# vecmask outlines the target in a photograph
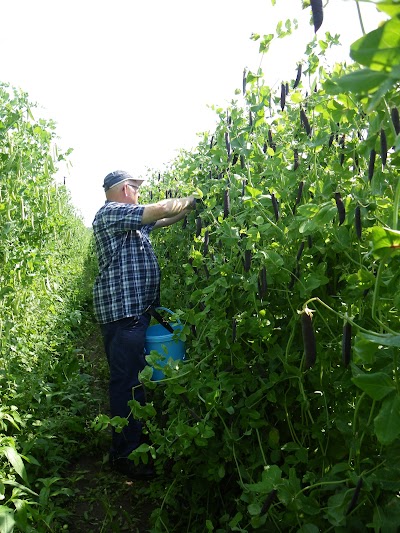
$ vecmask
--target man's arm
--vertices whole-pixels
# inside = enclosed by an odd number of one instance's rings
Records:
[[[167,199],[153,204],[145,205],[141,221],[143,225],[159,221],[161,223],[155,225],[160,227],[172,224],[184,216],[189,210],[194,209],[196,204],[194,196],[188,196],[190,197]],[[179,216],[181,217],[174,220],[170,220]],[[166,218],[166,223],[162,222]]]
[[[156,222],[153,229],[169,226],[183,219],[191,210],[192,209],[187,208],[177,215],[173,217],[161,219]]]

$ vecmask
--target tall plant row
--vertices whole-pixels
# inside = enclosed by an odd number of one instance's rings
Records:
[[[328,34],[313,40],[293,70],[293,78],[272,89],[265,84],[262,71],[244,73],[240,89],[227,109],[215,108],[219,120],[214,133],[205,133],[195,151],[183,151],[164,173],[153,173],[146,193],[149,201],[191,192],[195,186],[199,198],[196,213],[153,237],[163,274],[162,300],[183,323],[188,357],[179,367],[167,366],[165,381],[152,383],[150,367],[141,374],[145,386],[153,390],[153,400],[143,407],[132,401],[132,413],[145,421],[152,441],[133,454],[138,460],[150,452],[164,471],[170,472],[170,483],[157,486],[163,503],[153,513],[155,531],[361,531],[395,531],[400,518],[398,465],[400,424],[398,350],[400,345],[399,236],[399,135],[398,46],[385,54],[379,49],[380,40],[369,34],[351,47],[358,64],[326,66],[325,53],[338,38]],[[398,8],[394,5],[388,25],[399,27]],[[265,53],[273,36],[256,37]],[[157,355],[148,358],[154,365]]]
[[[47,531],[56,524],[58,515],[52,496],[63,492],[57,477],[70,454],[79,446],[77,438],[82,439],[86,431],[79,418],[88,404],[86,380],[79,367],[79,359],[75,351],[90,303],[90,288],[93,269],[89,252],[90,234],[74,211],[66,187],[57,183],[54,178],[58,163],[70,154],[57,151],[54,122],[34,118],[34,105],[30,103],[26,94],[2,83],[0,89],[0,387],[1,393],[0,416],[0,530],[5,533],[13,531]]]

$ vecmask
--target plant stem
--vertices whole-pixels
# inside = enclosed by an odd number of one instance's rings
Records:
[[[267,466],[267,462],[265,456],[261,441],[259,432],[258,428],[256,428],[256,432],[259,445],[261,453],[263,460],[265,466]]]
[[[161,512],[165,504],[169,494],[172,489],[174,485],[177,480],[177,478],[175,478],[172,482],[170,486],[168,488],[166,492],[160,507],[160,510]]]
[[[360,439],[360,444],[359,446],[361,451],[362,440],[363,441],[365,435],[366,429],[369,425],[371,423],[375,407],[376,403],[376,400],[373,400],[368,420]]]
[[[292,327],[290,333],[288,341],[286,346],[285,355],[285,361],[288,362],[288,357],[290,348],[292,344],[293,339],[295,334],[295,327]]]
[[[292,424],[286,402],[286,396],[285,399],[284,408],[285,410],[287,423],[289,428],[290,433],[294,442],[296,442],[300,447],[304,446],[302,444],[297,437]]]
[[[306,491],[311,490],[320,486],[331,485],[336,485],[343,484],[347,483],[347,479],[343,480],[333,481],[320,482],[313,484],[309,486],[305,487],[297,493],[295,495],[293,499],[294,500],[301,494],[305,492]]]
[[[358,14],[359,22],[360,22],[361,30],[364,36],[366,34],[365,29],[363,23],[361,12],[358,0],[355,0],[356,5]]]
[[[241,488],[243,489],[244,487],[243,480],[241,476],[240,469],[240,467],[236,456],[234,442],[232,445],[232,451],[234,459],[239,477],[240,483],[239,483]]]
[[[381,281],[384,263],[384,260],[382,260],[379,265],[376,278],[374,291],[373,295],[372,306],[371,314],[374,321],[377,322],[376,311],[377,304],[379,292],[380,283]]]
[[[260,209],[263,215],[271,225],[277,229],[284,235],[284,231],[274,222],[269,218],[263,205],[259,201],[255,200],[254,202]]]
[[[384,105],[386,109],[387,116],[390,129],[394,137],[395,139],[397,135],[392,119],[391,121],[391,113],[390,108],[386,99],[387,98],[383,98]]]
[[[399,212],[400,196],[400,179],[398,179],[394,198],[393,211],[393,229],[397,230],[398,228],[398,216]]]
[[[338,312],[333,309],[319,298],[318,297],[314,297],[304,302],[303,309],[310,303],[314,301],[318,302],[334,314],[343,320],[347,320],[351,325],[357,328],[361,331],[365,333],[380,337],[378,336],[385,337],[385,334],[374,331],[369,330],[359,325],[355,322],[348,316]],[[390,333],[395,335],[399,334],[392,330],[383,324],[377,319],[375,320]]]
[[[358,413],[360,408],[360,406],[366,394],[364,391],[359,398],[355,407],[353,419],[353,435],[356,440],[356,433],[357,433],[356,429]],[[350,452],[348,461],[349,465],[351,464],[352,456],[351,452]],[[360,445],[357,451],[357,453],[358,457],[360,454]]]

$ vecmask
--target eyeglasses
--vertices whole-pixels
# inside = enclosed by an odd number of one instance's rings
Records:
[[[139,191],[139,187],[136,186],[128,183],[125,185],[127,185],[132,188],[137,192]]]

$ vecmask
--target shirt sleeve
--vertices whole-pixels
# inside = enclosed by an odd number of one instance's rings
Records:
[[[154,223],[147,224],[142,226],[141,229],[142,233],[144,233],[148,238],[150,233],[154,227],[156,223],[157,222],[152,222]]]
[[[134,230],[142,230],[147,226],[142,224],[142,216],[145,208],[146,207],[134,204],[127,204],[115,202],[108,202],[105,207],[102,214],[102,218],[103,224],[107,227],[109,231],[120,232],[124,232]]]

